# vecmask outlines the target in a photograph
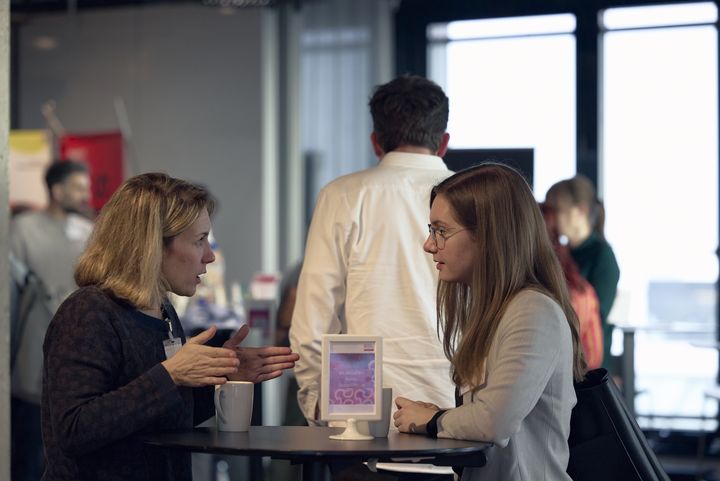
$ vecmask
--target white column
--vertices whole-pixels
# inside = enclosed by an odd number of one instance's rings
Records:
[[[8,225],[9,217],[8,194],[8,149],[9,127],[9,69],[10,31],[9,8],[10,2],[0,2],[0,65],[4,66],[0,71],[0,275],[4,276],[4,280],[0,284],[0,479],[10,479],[10,408],[9,343],[9,293],[8,284],[9,276],[8,253]]]
[[[396,0],[377,0],[374,6],[374,13],[372,18],[374,35],[373,49],[375,84],[382,84],[391,80],[394,76],[394,53],[395,49],[394,40],[394,32],[393,15],[398,3]]]
[[[262,271],[267,272],[279,271],[279,184],[279,168],[278,153],[279,137],[278,114],[278,79],[279,75],[278,26],[278,15],[276,9],[263,9],[261,24],[261,86],[262,104],[261,108],[262,124],[262,200]]]
[[[286,76],[284,84],[285,114],[284,122],[286,162],[287,168],[287,191],[285,208],[287,212],[287,259],[294,262],[302,257],[304,252],[304,217],[305,213],[303,209],[305,192],[304,163],[301,141],[300,110],[300,45],[303,20],[301,11],[290,5],[286,5],[283,29],[285,29],[284,43],[282,47],[285,54],[285,68]]]
[[[280,19],[277,9],[264,9],[262,14],[261,53],[262,77],[261,86],[262,94],[262,172],[263,176],[262,199],[262,268],[264,272],[280,272],[279,260],[280,256],[280,187],[282,183],[280,164],[280,123],[278,94],[280,87],[279,75],[280,49]],[[284,399],[279,378],[262,383],[262,425],[281,425],[282,415],[279,400]]]

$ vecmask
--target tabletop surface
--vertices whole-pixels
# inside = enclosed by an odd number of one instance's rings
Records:
[[[387,438],[377,438],[367,441],[342,441],[329,439],[328,435],[342,432],[342,428],[295,426],[252,426],[249,432],[221,432],[214,428],[202,427],[190,430],[139,435],[140,440],[147,444],[156,446],[185,449],[196,452],[218,453],[242,455],[267,456],[278,458],[343,457],[412,458],[442,456],[472,455],[484,452],[491,444],[480,442],[429,438],[423,435],[416,435],[391,432]]]

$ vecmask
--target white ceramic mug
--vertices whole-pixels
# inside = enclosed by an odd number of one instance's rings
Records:
[[[358,421],[357,426],[359,432],[375,437],[387,437],[389,431],[392,408],[392,388],[388,387],[382,387],[382,416],[380,420],[376,421]]]
[[[228,431],[241,432],[248,431],[251,422],[253,402],[254,387],[254,383],[243,381],[229,381],[222,385],[216,386],[214,401],[215,401],[217,428],[221,431]]]

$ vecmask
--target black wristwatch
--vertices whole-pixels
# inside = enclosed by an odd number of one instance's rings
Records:
[[[446,410],[438,410],[433,416],[427,424],[426,429],[428,437],[437,438],[438,430],[437,423],[439,418],[442,414],[446,412]]]

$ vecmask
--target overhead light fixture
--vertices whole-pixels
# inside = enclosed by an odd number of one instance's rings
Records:
[[[44,35],[46,36],[39,36],[34,38],[32,45],[37,49],[43,51],[51,51],[57,48],[58,44],[57,40],[55,37]]]

